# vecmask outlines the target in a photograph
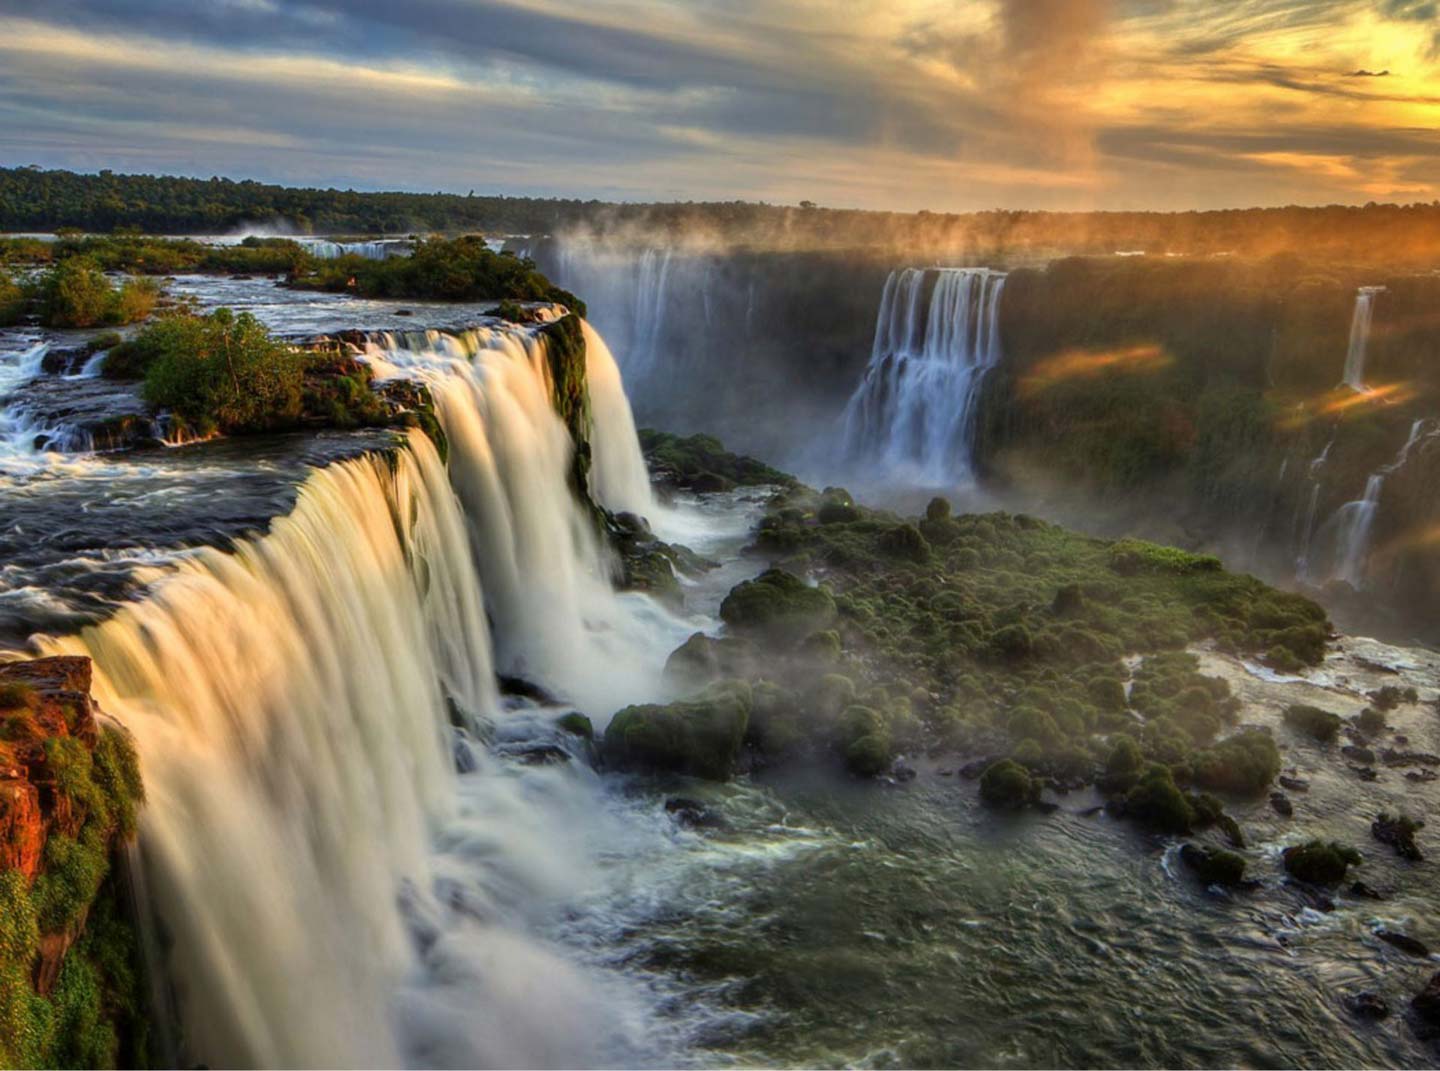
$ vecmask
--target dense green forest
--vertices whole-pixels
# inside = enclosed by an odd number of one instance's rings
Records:
[[[294,188],[243,181],[102,173],[95,175],[25,167],[0,170],[0,230],[21,231],[76,227],[103,233],[126,228],[164,234],[226,233],[245,226],[270,225],[308,233],[405,234],[420,232],[550,233],[575,228],[612,230],[632,227],[672,235],[702,235],[766,247],[888,246],[910,250],[970,250],[978,253],[1113,252],[1119,250],[1205,254],[1265,254],[1287,251],[1350,261],[1433,262],[1440,253],[1440,204],[1297,207],[1169,213],[1143,212],[1070,213],[995,211],[964,214],[870,212],[741,202],[643,204],[438,193],[430,194]]]

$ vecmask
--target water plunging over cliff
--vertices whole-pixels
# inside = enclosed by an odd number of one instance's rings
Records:
[[[1343,384],[1358,392],[1362,392],[1368,389],[1364,383],[1365,363],[1371,326],[1375,295],[1386,290],[1384,286],[1365,286],[1358,289],[1353,313],[1346,358],[1342,380]]]
[[[973,426],[978,389],[985,373],[1000,359],[998,311],[1006,274],[982,268],[902,269],[891,273],[882,295],[869,366],[844,415],[844,438],[848,455],[855,465],[878,472],[898,473],[922,483],[945,486],[973,481]]]
[[[1423,418],[1412,422],[1406,440],[1392,461],[1381,467],[1367,477],[1366,485],[1360,498],[1343,504],[1317,534],[1332,550],[1330,578],[1346,582],[1356,589],[1365,587],[1374,527],[1386,478],[1404,467],[1417,443],[1440,434],[1440,427],[1433,419]]]
[[[97,698],[136,733],[149,795],[141,841],[180,1017],[181,1057],[214,1064],[276,1066],[516,1065],[635,1061],[637,1013],[624,983],[600,982],[526,932],[526,920],[582,880],[575,867],[601,836],[589,771],[518,768],[456,737],[538,733],[564,745],[537,713],[505,709],[495,692],[494,668],[523,673],[599,717],[659,686],[659,662],[687,631],[642,596],[614,596],[594,526],[567,484],[574,445],[553,406],[544,334],[502,327],[375,340],[368,355],[382,373],[421,377],[433,391],[450,450],[448,468],[419,432],[391,457],[369,455],[314,472],[292,512],[231,554],[205,548],[151,578],[152,590],[101,624],[45,646],[95,658]],[[650,492],[634,484],[639,451],[608,350],[588,331],[596,491],[613,504],[644,509]]]

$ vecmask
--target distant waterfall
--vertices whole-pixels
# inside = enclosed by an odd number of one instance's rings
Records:
[[[1358,392],[1363,392],[1368,389],[1364,381],[1365,365],[1372,320],[1374,296],[1385,290],[1384,286],[1365,286],[1358,289],[1353,313],[1346,358],[1342,380],[1343,384]]]
[[[1343,504],[1326,523],[1321,533],[1333,550],[1330,579],[1343,581],[1358,589],[1365,585],[1374,527],[1386,478],[1404,467],[1413,449],[1420,441],[1440,435],[1440,428],[1433,419],[1423,418],[1412,421],[1406,441],[1392,461],[1378,469],[1368,477],[1361,498]]]
[[[877,318],[870,363],[844,414],[844,437],[849,458],[864,469],[901,474],[910,479],[939,486],[973,481],[973,428],[978,389],[986,372],[1001,359],[998,312],[1006,274],[982,268],[909,269],[892,272],[885,285]]]
[[[613,594],[598,539],[567,485],[573,443],[552,407],[543,334],[499,328],[462,334],[426,333],[374,341],[368,355],[382,373],[422,377],[433,392],[450,448],[448,467],[418,431],[393,457],[369,456],[314,472],[302,487],[294,510],[232,553],[205,548],[153,577],[150,593],[99,625],[45,647],[95,658],[97,699],[135,733],[149,794],[140,843],[180,1014],[181,1062],[228,1066],[510,1066],[669,1061],[635,1051],[639,1019],[621,980],[593,978],[527,934],[526,919],[568,883],[595,835],[586,769],[516,766],[456,739],[453,724],[479,737],[537,723],[534,713],[506,713],[494,691],[495,664],[580,702],[601,723],[618,702],[657,698],[659,658],[687,633],[643,597]],[[592,348],[594,448],[607,493],[639,506],[631,470],[639,448],[604,344]]]
[[[351,242],[337,242],[327,238],[295,238],[311,255],[321,259],[334,259],[348,255],[357,255],[367,259],[382,260],[392,256],[408,255],[414,250],[415,242],[410,239],[385,239]]]

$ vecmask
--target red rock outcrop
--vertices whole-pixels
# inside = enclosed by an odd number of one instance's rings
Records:
[[[93,750],[99,737],[94,704],[90,694],[92,674],[90,659],[81,657],[54,657],[0,664],[0,869],[18,869],[32,883],[39,868],[46,840],[54,833],[74,836],[84,819],[67,795],[60,791],[46,757],[46,741],[73,737],[89,750]]]

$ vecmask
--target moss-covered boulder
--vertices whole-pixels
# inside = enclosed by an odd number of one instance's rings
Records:
[[[1332,885],[1344,881],[1349,867],[1362,864],[1361,854],[1352,848],[1333,841],[1326,842],[1317,839],[1285,849],[1282,856],[1286,871],[1297,879],[1314,884]]]
[[[1243,881],[1246,865],[1244,858],[1235,853],[1221,849],[1185,844],[1180,851],[1180,859],[1205,884],[1238,885]]]
[[[784,570],[771,568],[755,579],[738,585],[726,596],[720,608],[720,617],[731,629],[791,646],[818,630],[827,628],[835,620],[836,606],[829,592],[820,587],[811,587],[798,577]]]
[[[646,704],[627,707],[615,714],[603,736],[603,755],[610,764],[622,768],[678,773],[715,780],[726,780],[736,772],[749,723],[752,700],[751,686],[742,681],[724,681],[690,699],[667,704]]]
[[[980,777],[979,790],[981,800],[988,806],[999,809],[1019,809],[1037,801],[1040,793],[1040,785],[1023,766],[1011,759],[1004,759],[989,766]]]

